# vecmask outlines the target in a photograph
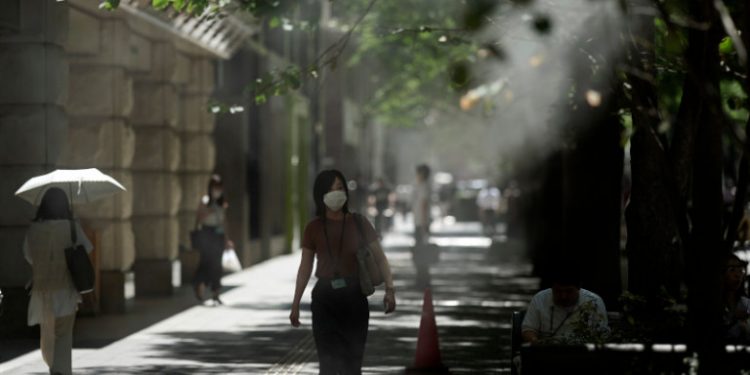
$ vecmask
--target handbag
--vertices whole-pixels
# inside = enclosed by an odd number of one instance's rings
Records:
[[[222,266],[223,272],[232,273],[241,271],[242,267],[236,252],[234,249],[229,248],[224,250],[222,256]]]
[[[366,243],[360,216],[355,214],[354,219],[360,235],[360,245],[357,250],[356,256],[357,260],[360,285],[361,292],[366,296],[372,295],[374,293],[375,287],[383,284],[383,276],[370,247],[370,245]]]
[[[84,294],[93,291],[95,280],[95,272],[92,264],[84,246],[77,243],[77,236],[73,220],[70,220],[70,229],[72,244],[70,247],[65,248],[66,263],[73,283],[79,293]]]

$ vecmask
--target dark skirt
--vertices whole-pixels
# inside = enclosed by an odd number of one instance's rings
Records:
[[[347,287],[339,289],[332,288],[330,279],[319,279],[312,292],[312,317],[313,333],[317,350],[320,368],[319,374],[326,375],[352,375],[361,374],[361,370],[368,330],[369,320],[369,307],[367,299],[361,292],[357,277],[346,279]]]
[[[201,229],[201,238],[200,259],[198,267],[195,274],[194,281],[194,285],[204,284],[217,292],[221,287],[221,280],[223,272],[222,265],[222,257],[225,243],[223,234],[216,232],[215,228],[211,227],[205,227]]]

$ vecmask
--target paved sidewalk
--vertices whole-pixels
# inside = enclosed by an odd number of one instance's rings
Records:
[[[288,324],[288,315],[299,258],[299,253],[273,259],[224,278],[224,284],[231,288],[223,296],[224,306],[194,306],[125,338],[98,349],[74,349],[73,362],[76,374],[217,374],[232,373],[255,374],[317,374],[316,355],[311,335],[309,305],[309,287],[303,300],[302,327],[297,330]],[[525,276],[529,270],[512,245],[506,243],[490,248],[490,239],[478,236],[478,224],[438,227],[433,240],[443,247],[441,262],[433,268],[433,293],[443,359],[453,374],[508,373],[509,321],[511,311],[523,308],[536,287],[536,280]],[[385,236],[384,243],[396,277],[398,308],[396,314],[385,316],[382,311],[382,289],[370,298],[371,312],[370,328],[364,372],[370,374],[402,373],[405,367],[412,363],[415,350],[423,295],[414,285],[414,274],[408,249],[412,240],[404,231],[407,227],[399,225],[400,231]],[[0,373],[17,374],[46,374],[47,370],[38,350],[0,365]]]

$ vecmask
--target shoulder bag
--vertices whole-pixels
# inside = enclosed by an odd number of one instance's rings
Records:
[[[369,244],[365,238],[360,215],[355,214],[354,219],[360,235],[360,246],[358,247],[356,257],[357,257],[358,271],[361,290],[364,295],[368,296],[373,294],[376,286],[383,284],[383,277]]]
[[[93,291],[95,279],[95,272],[92,264],[84,246],[77,243],[77,238],[76,231],[73,220],[70,220],[70,230],[72,245],[65,249],[65,254],[67,266],[73,282],[78,292],[84,294]]]

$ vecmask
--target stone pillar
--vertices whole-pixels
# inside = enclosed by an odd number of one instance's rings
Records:
[[[214,64],[210,59],[194,57],[187,61],[189,69],[189,79],[182,92],[182,98],[183,104],[179,129],[182,146],[182,158],[179,170],[181,184],[183,192],[179,213],[180,221],[180,243],[186,245],[182,248],[189,249],[190,245],[189,232],[195,227],[195,216],[201,198],[207,194],[207,184],[215,164],[215,148],[212,136],[215,125],[214,115],[208,110],[209,98],[213,91],[214,85]],[[194,270],[193,262],[183,268],[189,277]],[[194,253],[185,252],[182,258],[196,260]]]
[[[66,107],[67,97],[68,63],[62,46],[68,34],[67,4],[45,0],[7,0],[0,3],[0,97],[0,195],[0,285],[6,297],[3,302],[4,314],[0,322],[0,337],[25,336],[34,334],[26,325],[26,313],[28,300],[23,288],[31,276],[30,268],[22,254],[22,245],[28,225],[35,213],[35,207],[14,196],[14,192],[29,178],[49,171],[54,168],[63,145],[67,124]]]
[[[178,126],[180,103],[176,81],[177,52],[172,44],[165,42],[152,42],[151,47],[151,70],[146,74],[136,75],[134,87],[134,107],[132,121],[136,136],[136,150],[132,166],[134,193],[133,216],[136,250],[136,260],[134,268],[136,279],[136,295],[142,296],[155,295],[169,295],[180,283],[178,254],[179,224],[177,216],[182,195],[178,170],[181,158],[181,144],[177,130]]]
[[[60,165],[69,168],[85,168],[96,167],[120,181],[128,190],[95,203],[75,207],[76,215],[80,217],[84,225],[97,232],[99,240],[100,292],[101,309],[105,312],[124,312],[128,303],[132,298],[132,276],[130,272],[135,256],[134,240],[131,221],[133,196],[133,181],[130,169],[135,149],[135,137],[129,119],[133,105],[133,86],[130,72],[136,59],[132,57],[133,36],[125,20],[115,17],[116,13],[100,13],[111,18],[97,18],[80,1],[71,3],[69,15],[71,28],[66,50],[70,57],[69,104],[68,108],[69,124],[66,147],[61,158]]]

